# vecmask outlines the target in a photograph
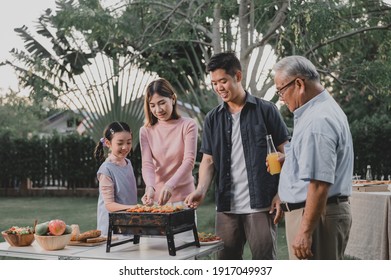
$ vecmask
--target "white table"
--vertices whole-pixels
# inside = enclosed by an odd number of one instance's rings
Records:
[[[351,203],[352,217],[353,220],[348,243],[345,254],[352,257],[365,260],[378,260],[391,259],[391,192],[358,192],[354,191],[350,199]]]
[[[191,246],[177,251],[175,256],[170,256],[168,250],[166,237],[141,237],[139,244],[128,243],[111,248],[110,252],[106,254],[106,244],[91,247],[75,246],[66,246],[63,250],[49,251],[43,250],[35,240],[31,246],[23,247],[12,247],[6,242],[0,243],[0,256],[4,256],[31,259],[55,259],[59,260],[64,259],[70,259],[74,260],[81,259],[103,260],[107,259],[116,260],[126,260],[130,259],[143,260],[174,260],[197,259],[204,257],[223,249],[223,242],[219,242],[214,244],[199,247]],[[184,241],[176,240],[175,242],[180,245]]]

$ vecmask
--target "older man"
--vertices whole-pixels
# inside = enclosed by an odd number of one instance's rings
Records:
[[[275,75],[274,81],[277,89],[276,93],[294,115],[294,128],[291,142],[285,145],[285,161],[281,172],[278,192],[281,200],[281,206],[285,214],[287,240],[290,259],[343,259],[352,221],[349,200],[352,188],[353,160],[353,145],[347,117],[329,93],[322,85],[316,68],[307,58],[299,56],[288,56],[276,63],[274,67]]]

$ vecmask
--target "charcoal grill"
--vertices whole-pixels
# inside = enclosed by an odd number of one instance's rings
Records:
[[[154,213],[144,212],[138,213],[122,211],[109,213],[109,229],[107,239],[106,252],[110,252],[110,248],[116,246],[126,243],[132,242],[137,245],[140,241],[140,236],[149,235],[166,236],[167,240],[169,255],[174,256],[176,255],[176,251],[190,246],[195,246],[200,247],[197,229],[195,222],[195,210],[191,208],[171,213]],[[174,235],[183,232],[193,230],[194,240],[195,241],[186,243],[180,246],[175,247]],[[112,234],[134,235],[133,237],[113,243],[112,240]]]

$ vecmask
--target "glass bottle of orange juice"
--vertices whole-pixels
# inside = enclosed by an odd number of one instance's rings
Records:
[[[267,157],[266,159],[268,163],[269,167],[269,171],[271,175],[277,174],[280,173],[281,169],[281,164],[278,160],[278,153],[274,145],[271,134],[266,136],[267,144]]]

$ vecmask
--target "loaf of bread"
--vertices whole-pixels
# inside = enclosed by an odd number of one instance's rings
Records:
[[[99,230],[91,230],[84,232],[80,234],[77,240],[80,241],[85,241],[90,238],[95,238],[100,236],[101,235],[101,231]]]
[[[77,241],[79,237],[80,233],[80,230],[79,225],[76,224],[72,224],[71,226],[72,230],[71,235],[71,241]]]

